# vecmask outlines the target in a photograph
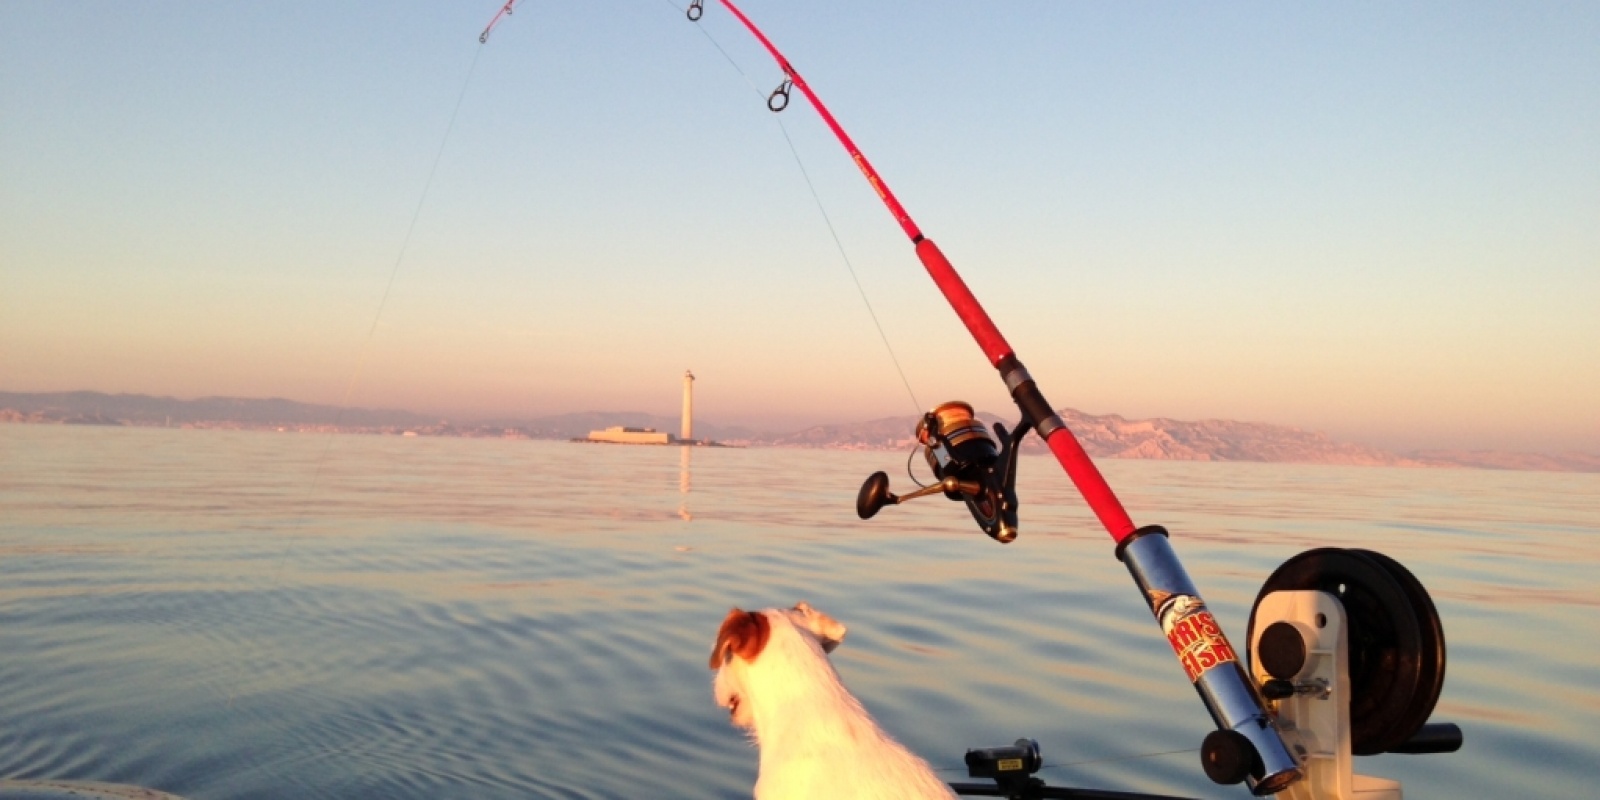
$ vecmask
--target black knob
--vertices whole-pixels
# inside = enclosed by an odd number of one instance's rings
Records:
[[[1204,739],[1201,750],[1202,765],[1208,778],[1219,785],[1233,785],[1242,782],[1251,772],[1256,761],[1255,750],[1249,739],[1236,730],[1213,730]]]
[[[868,519],[875,515],[883,506],[896,502],[897,498],[888,490],[889,480],[885,472],[880,471],[874,473],[867,478],[858,493],[856,508],[858,515],[861,519]]]
[[[1298,628],[1287,622],[1279,621],[1271,624],[1263,631],[1258,641],[1257,656],[1260,665],[1271,677],[1282,680],[1294,680],[1304,668],[1308,652],[1307,646]]]

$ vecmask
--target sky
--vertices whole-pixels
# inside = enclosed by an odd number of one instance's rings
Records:
[[[762,49],[715,0],[693,24],[676,0],[523,1],[483,45],[477,40],[498,2],[48,3],[0,2],[0,391],[94,390],[192,397],[225,395],[418,410],[462,417],[623,410],[676,414],[684,368],[695,370],[697,417],[776,430],[913,413],[952,398],[1011,416],[1004,387],[926,275],[904,236],[803,97],[774,115],[763,98],[783,77]],[[741,5],[820,95],[922,229],[951,259],[1055,406],[1131,417],[1220,418],[1290,425],[1377,447],[1600,452],[1600,4],[1574,3],[1134,3],[746,0]]]

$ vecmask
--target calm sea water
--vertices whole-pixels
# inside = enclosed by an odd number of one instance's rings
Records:
[[[194,798],[748,798],[757,755],[712,701],[706,653],[728,607],[770,607],[806,599],[850,625],[850,637],[833,658],[847,683],[889,730],[958,781],[963,750],[1032,736],[1043,744],[1051,784],[1220,797],[1249,796],[1205,781],[1195,751],[1209,721],[1111,547],[1053,461],[1023,458],[1021,539],[1003,547],[978,534],[961,506],[931,499],[857,521],[852,498],[866,473],[901,470],[905,454],[782,450],[693,450],[538,442],[0,425],[0,778],[53,778],[134,783]],[[1435,718],[1460,723],[1467,743],[1457,755],[1360,758],[1359,771],[1405,780],[1408,798],[1594,797],[1600,774],[1600,475],[1112,461],[1101,466],[1138,522],[1166,524],[1184,564],[1237,644],[1258,585],[1284,558],[1317,545],[1377,548],[1402,561],[1427,585],[1444,619],[1449,674]]]

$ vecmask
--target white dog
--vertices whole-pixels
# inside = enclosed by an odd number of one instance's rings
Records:
[[[792,609],[732,610],[722,623],[710,659],[710,668],[717,671],[713,686],[717,705],[728,708],[734,725],[748,729],[760,750],[759,774],[753,795],[759,800],[843,800],[850,798],[956,798],[949,786],[934,774],[928,764],[885,733],[842,684],[826,655],[842,641],[846,627],[802,602]]]

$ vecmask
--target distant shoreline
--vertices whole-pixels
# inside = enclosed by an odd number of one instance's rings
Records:
[[[202,398],[193,400],[96,392],[0,393],[0,423],[265,431],[352,435],[432,436],[522,440],[589,441],[588,432],[614,425],[668,426],[677,419],[637,412],[589,412],[528,419],[457,422],[401,410],[344,408],[301,403],[284,399]],[[1550,454],[1476,450],[1425,450],[1400,454],[1335,440],[1321,433],[1284,426],[1223,420],[1126,419],[1118,415],[1092,415],[1067,408],[1057,411],[1089,455],[1097,459],[1278,463],[1463,468],[1563,472],[1600,472],[1600,454]],[[779,435],[697,421],[712,446],[907,451],[915,444],[911,434],[917,418],[909,416],[813,427]],[[1046,452],[1037,437],[1025,439],[1025,452]],[[998,417],[980,412],[980,418],[991,425]]]

